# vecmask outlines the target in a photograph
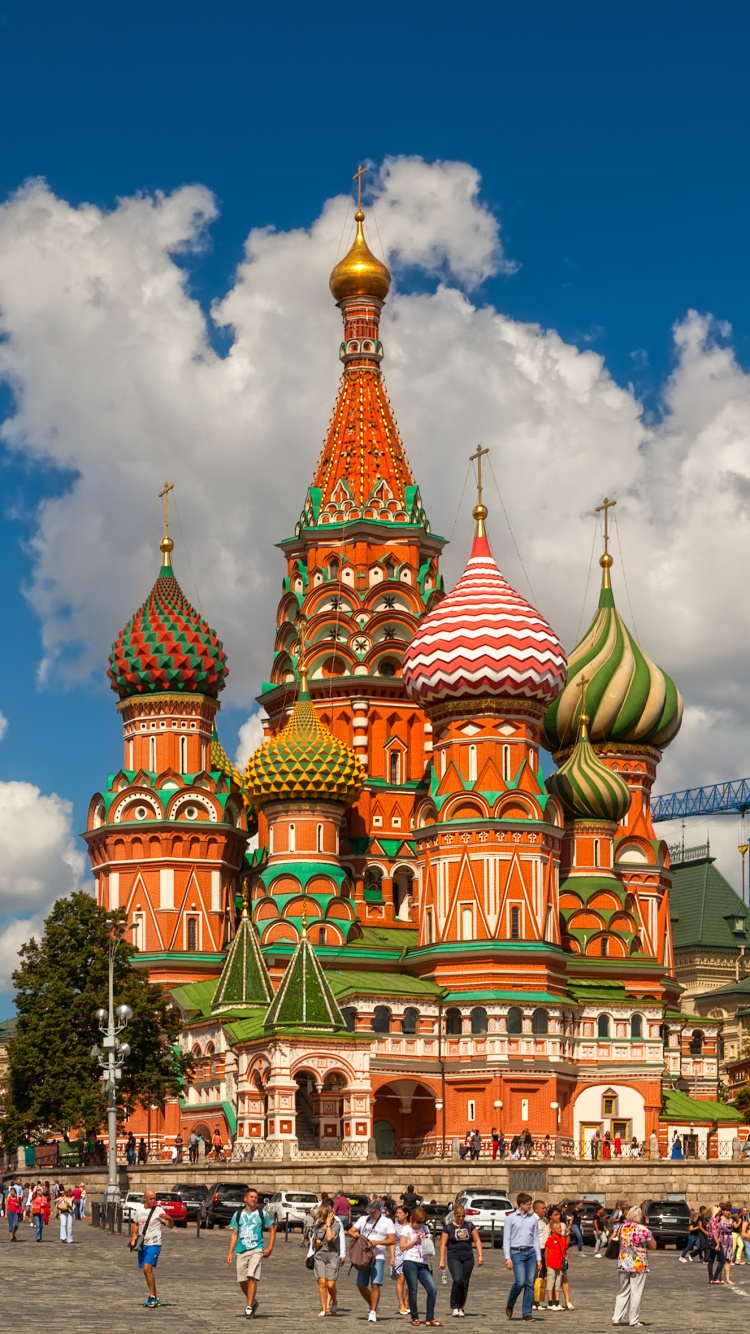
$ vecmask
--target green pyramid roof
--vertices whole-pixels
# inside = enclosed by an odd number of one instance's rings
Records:
[[[302,937],[289,963],[267,1014],[264,1027],[268,1029],[304,1028],[317,1031],[338,1029],[345,1030],[346,1026],[337,1002],[304,929]]]
[[[679,950],[701,946],[729,950],[736,954],[739,946],[748,943],[750,927],[750,915],[747,908],[729,883],[714,865],[714,859],[707,855],[692,861],[673,864],[669,900],[674,949]]]
[[[274,999],[273,986],[261,950],[257,931],[244,908],[238,930],[229,947],[211,1005],[212,1012],[244,1009],[259,1006],[266,1006]]]

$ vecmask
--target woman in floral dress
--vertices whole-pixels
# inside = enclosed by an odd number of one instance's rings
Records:
[[[628,1212],[620,1231],[620,1248],[618,1264],[619,1289],[615,1304],[612,1323],[620,1324],[626,1319],[630,1326],[641,1326],[640,1310],[646,1278],[649,1271],[647,1252],[656,1248],[657,1244],[650,1231],[642,1222],[642,1210],[638,1207],[633,1207]]]

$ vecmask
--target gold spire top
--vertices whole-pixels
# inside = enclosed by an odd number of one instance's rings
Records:
[[[588,728],[589,718],[586,712],[586,688],[590,680],[583,675],[578,683],[578,687],[581,693],[581,712],[579,716],[578,725],[577,741],[584,740],[588,740]]]
[[[476,522],[475,537],[485,537],[485,522],[488,512],[483,502],[482,467],[482,457],[490,452],[478,444],[476,452],[470,456],[470,461],[477,461],[477,490],[478,502],[472,513]]]
[[[164,488],[159,494],[160,498],[164,498],[165,520],[165,529],[164,536],[160,544],[160,549],[163,554],[163,566],[171,568],[171,553],[175,545],[169,535],[169,493],[175,486],[165,481]]]
[[[603,504],[596,508],[596,513],[604,511],[604,552],[600,558],[599,563],[603,570],[602,583],[602,587],[607,589],[611,588],[610,571],[613,563],[613,559],[608,550],[609,533],[608,524],[608,512],[609,508],[613,508],[617,502],[606,497]]]
[[[249,881],[247,877],[245,877],[242,882],[242,918],[249,918]]]
[[[363,227],[364,215],[361,199],[362,177],[368,168],[360,166],[353,178],[358,182],[358,203],[355,219],[357,226],[356,236],[348,253],[333,269],[330,279],[330,288],[336,302],[353,297],[370,297],[384,300],[390,288],[391,276],[386,266],[372,254],[364,237]]]
[[[305,632],[307,623],[307,619],[302,613],[296,618],[295,625],[298,631],[299,641],[298,669],[300,681],[299,695],[300,697],[308,693],[308,672],[306,658],[306,643]]]

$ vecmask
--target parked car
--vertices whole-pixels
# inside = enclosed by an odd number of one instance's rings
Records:
[[[366,1212],[370,1197],[365,1194],[352,1194],[347,1196],[350,1204],[350,1218],[353,1220],[358,1217],[363,1216]]]
[[[202,1220],[202,1225],[205,1226],[205,1219],[202,1205],[208,1194],[208,1187],[201,1185],[181,1184],[175,1185],[173,1193],[177,1195],[185,1202],[188,1222],[197,1222],[200,1216]]]
[[[314,1193],[298,1191],[278,1191],[272,1197],[267,1207],[270,1215],[278,1227],[283,1227],[287,1219],[289,1228],[298,1227],[303,1228],[307,1213],[316,1211],[319,1206],[319,1197]]]
[[[420,1207],[424,1210],[426,1224],[434,1235],[441,1235],[445,1220],[452,1206],[423,1202]]]
[[[648,1227],[660,1249],[673,1242],[681,1250],[687,1243],[691,1213],[686,1201],[670,1201],[648,1200],[641,1204],[644,1225]]]
[[[504,1222],[508,1214],[512,1212],[514,1207],[508,1197],[501,1192],[490,1190],[473,1190],[459,1193],[444,1219],[444,1225],[453,1222],[453,1208],[460,1203],[465,1209],[467,1221],[476,1228],[483,1240],[492,1239],[494,1222],[494,1241],[496,1248],[502,1244]]]
[[[126,1195],[122,1205],[122,1214],[123,1222],[127,1222],[132,1221],[134,1214],[133,1206],[142,1204],[144,1196],[144,1192],[140,1191],[129,1191]]]
[[[224,1182],[217,1182],[208,1193],[202,1206],[206,1224],[208,1230],[212,1230],[215,1226],[226,1227],[236,1211],[244,1207],[244,1196],[249,1187],[246,1183]]]
[[[176,1227],[187,1228],[187,1210],[185,1202],[176,1192],[164,1192],[156,1191],[156,1206],[163,1208],[166,1214],[173,1219]]]

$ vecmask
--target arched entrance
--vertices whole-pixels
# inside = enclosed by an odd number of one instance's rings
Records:
[[[317,1086],[314,1074],[306,1069],[296,1073],[295,1078],[297,1089],[295,1096],[296,1129],[299,1148],[305,1150],[314,1150],[317,1146],[317,1128],[315,1110],[317,1091]]]
[[[393,1079],[376,1091],[374,1113],[376,1151],[379,1156],[416,1156],[426,1140],[434,1137],[437,1132],[436,1096],[429,1086],[412,1079]],[[393,1153],[380,1153],[378,1146],[378,1124],[383,1145],[387,1145],[388,1137],[384,1126],[389,1125],[393,1134],[394,1148]]]
[[[393,1126],[389,1121],[379,1120],[374,1123],[375,1152],[379,1159],[390,1159],[395,1157],[395,1135]]]

